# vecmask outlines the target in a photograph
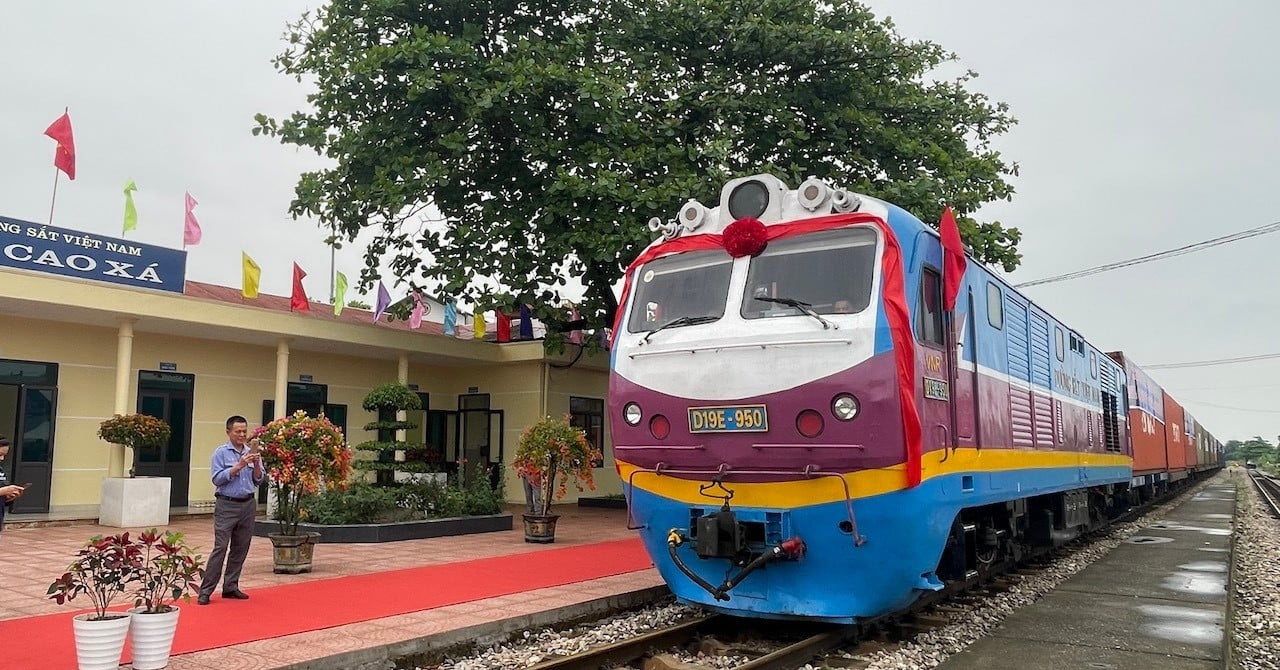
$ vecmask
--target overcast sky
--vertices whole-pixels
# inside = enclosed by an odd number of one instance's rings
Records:
[[[959,55],[961,65],[981,73],[974,87],[1008,104],[1020,123],[997,143],[1007,158],[1021,165],[1013,202],[991,204],[981,213],[1023,230],[1023,265],[1010,279],[1026,281],[1193,243],[1280,220],[1280,208],[1269,200],[1280,175],[1280,100],[1271,30],[1280,23],[1280,4],[1271,0],[1032,3],[1010,0],[874,0],[873,9],[893,17],[903,35],[936,41]],[[53,177],[53,142],[41,132],[69,106],[76,134],[78,179],[60,183],[54,225],[112,236],[121,235],[124,182],[134,178],[140,226],[128,238],[171,247],[181,246],[184,189],[195,195],[205,240],[189,250],[188,279],[239,286],[241,249],[263,266],[262,291],[287,295],[292,260],[311,273],[305,285],[316,299],[328,298],[329,252],[312,222],[292,221],[286,210],[299,172],[322,165],[314,155],[249,135],[255,112],[281,117],[305,104],[306,88],[276,73],[269,60],[280,51],[285,23],[317,3],[300,0],[127,3],[7,0],[0,11],[0,215],[46,223]],[[1176,363],[1280,352],[1279,233],[1182,257],[1026,290],[1032,299],[1105,350],[1123,349],[1142,364]],[[1280,358],[1252,363],[1157,371],[1151,374],[1222,440],[1280,434]],[[339,251],[336,266],[354,280],[362,263],[359,249]]]

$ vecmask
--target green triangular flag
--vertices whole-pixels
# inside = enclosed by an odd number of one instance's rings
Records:
[[[137,188],[134,180],[129,179],[124,188],[125,204],[123,232],[127,232],[131,230],[135,230],[137,225],[137,213],[132,194]]]
[[[340,315],[343,309],[345,300],[345,296],[348,286],[348,281],[345,275],[340,272],[336,272],[336,286],[335,291],[336,295],[333,307],[335,316]]]

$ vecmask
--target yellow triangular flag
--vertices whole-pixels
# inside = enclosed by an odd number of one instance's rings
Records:
[[[486,332],[486,323],[484,319],[484,310],[482,310],[477,306],[474,311],[473,328],[473,337],[476,339],[484,339]]]
[[[243,277],[242,286],[242,295],[246,298],[255,298],[258,296],[261,271],[260,267],[246,253],[242,252],[242,273]]]
[[[344,305],[346,292],[348,288],[348,281],[346,276],[342,272],[337,272],[335,282],[335,291],[336,295],[333,306],[334,316],[339,316],[342,312]]]
[[[126,184],[124,189],[125,201],[123,232],[127,232],[131,230],[135,230],[137,225],[137,213],[135,204],[132,196],[133,192],[137,190],[134,180],[129,179]]]

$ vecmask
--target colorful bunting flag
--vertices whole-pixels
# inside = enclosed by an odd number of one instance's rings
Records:
[[[337,272],[335,282],[335,296],[333,308],[335,316],[340,316],[344,306],[346,292],[348,288],[348,278],[341,272]]]
[[[202,238],[202,230],[192,210],[199,204],[188,191],[185,195],[184,247],[198,244]]]
[[[379,281],[375,307],[375,313],[373,317],[374,324],[379,320],[391,303],[391,299],[388,291],[382,281]]]
[[[57,142],[54,161],[55,167],[67,175],[70,180],[74,180],[76,175],[75,154],[73,131],[68,111],[64,109],[64,114],[60,117],[47,128],[44,134]]]
[[[495,329],[497,342],[502,343],[510,342],[511,338],[511,320],[509,316],[501,310],[496,310],[496,322]]]
[[[580,327],[574,327],[574,329],[569,332],[568,339],[570,343],[578,345],[582,344],[582,331]],[[581,316],[575,305],[571,310],[570,316],[569,318],[571,322],[580,320]]]
[[[474,311],[473,324],[473,335],[474,339],[484,339],[486,334],[486,323],[484,319],[484,311],[478,306],[476,306]]]
[[[126,233],[131,230],[135,230],[137,225],[137,213],[132,194],[137,188],[134,180],[129,179],[124,188],[125,202],[123,232]]]
[[[426,311],[426,308],[419,293],[415,291],[413,294],[413,298],[415,305],[410,315],[409,324],[411,329],[419,329],[422,323],[423,317]]]
[[[310,312],[309,301],[302,283],[302,281],[307,275],[295,261],[293,264],[293,283],[290,306],[291,311]]]
[[[258,295],[260,282],[261,270],[260,266],[246,253],[242,251],[242,295],[246,298],[255,299]]]
[[[533,333],[531,311],[528,305],[522,304],[519,307],[519,317],[520,321],[518,333],[521,339],[533,339]]]
[[[456,336],[456,330],[457,312],[455,302],[452,298],[447,298],[445,302],[443,321],[443,331],[446,336]]]

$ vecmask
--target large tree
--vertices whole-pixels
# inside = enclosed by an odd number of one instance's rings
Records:
[[[964,238],[979,258],[1012,271],[1018,264],[1019,230],[965,216],[987,201],[1012,197],[1005,177],[1017,172],[989,143],[1013,123],[1006,106],[968,89],[973,72],[949,80],[934,78],[938,67],[956,58],[937,44],[903,39],[890,21],[849,0],[622,0],[468,1],[335,0],[289,27],[286,50],[274,61],[280,72],[315,85],[310,108],[279,120],[259,115],[255,130],[331,158],[333,167],[301,175],[291,212],[314,218],[341,243],[368,228],[377,230],[361,279],[366,288],[378,279],[378,261],[389,253],[395,278],[417,285],[435,285],[448,295],[473,290],[484,304],[530,303],[545,321],[564,316],[555,307],[567,277],[577,278],[586,288],[585,316],[589,325],[609,324],[617,307],[612,287],[627,264],[652,237],[644,224],[654,215],[670,220],[688,197],[713,205],[726,178],[768,171],[795,185],[809,174],[897,203],[928,222],[937,221],[945,202],[957,209]]]

